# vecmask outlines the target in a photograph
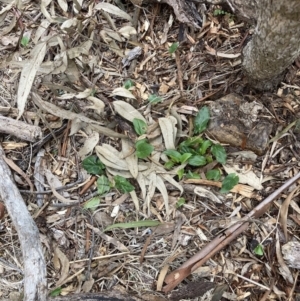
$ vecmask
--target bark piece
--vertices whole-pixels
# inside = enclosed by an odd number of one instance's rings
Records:
[[[9,134],[26,141],[34,142],[42,138],[42,131],[40,127],[36,126],[30,125],[21,121],[16,120],[6,117],[0,116],[0,132],[2,133]]]
[[[227,143],[233,146],[251,150],[260,155],[264,154],[269,142],[269,136],[272,130],[272,125],[269,121],[257,120],[257,116],[259,111],[263,110],[263,107],[259,104],[254,102],[250,103],[243,100],[243,98],[236,94],[229,94],[211,103],[210,106],[211,117],[208,130],[217,140],[223,143]]]
[[[170,5],[173,9],[176,16],[177,20],[192,27],[200,29],[202,25],[202,19],[199,14],[195,5],[192,1],[182,0],[163,0],[159,1],[157,2],[162,2],[167,4]]]
[[[292,268],[300,269],[300,242],[296,241],[291,241],[282,246],[282,252],[281,250],[284,259],[287,265]]]
[[[39,233],[36,225],[28,211],[20,193],[13,180],[12,175],[3,158],[4,158],[5,154],[2,148],[0,146],[0,195],[12,220],[13,224],[17,231],[21,246],[24,263],[24,300],[29,301],[46,301],[47,293],[46,268],[41,245],[39,238]]]

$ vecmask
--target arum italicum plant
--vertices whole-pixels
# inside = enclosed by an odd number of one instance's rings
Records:
[[[154,178],[155,182],[151,184],[160,191],[163,197],[166,208],[166,212],[168,212],[168,194],[164,182],[166,180],[183,192],[181,185],[173,179],[177,172],[178,179],[187,178],[201,178],[196,169],[206,166],[214,161],[221,164],[225,164],[227,156],[224,147],[209,140],[204,138],[203,133],[206,129],[210,118],[208,107],[203,107],[194,118],[194,127],[193,136],[185,139],[172,149],[168,149],[164,151],[165,158],[169,159],[164,163],[164,167],[160,162],[159,165],[154,164],[150,157],[155,150],[155,146],[151,144],[153,140],[149,140],[147,134],[148,126],[145,118],[128,103],[120,101],[114,101],[115,110],[124,118],[131,122],[135,131],[138,136],[134,142],[127,139],[122,139],[122,150],[121,152],[106,143],[96,147],[96,152],[98,156],[90,156],[83,161],[83,167],[90,173],[98,176],[97,184],[98,192],[101,196],[108,192],[113,188],[123,193],[134,193],[135,188],[129,178],[133,178],[140,186],[143,199],[150,200],[153,196],[155,189],[151,190],[152,195],[147,195],[147,187]],[[221,192],[225,193],[232,189],[238,182],[238,177],[234,174],[230,174],[223,179],[222,184]],[[207,170],[205,175],[206,179],[211,180],[220,181],[222,175],[219,168]],[[173,124],[169,117],[162,117],[162,122],[158,124],[161,128],[161,134],[164,138],[167,131],[163,129],[162,124]],[[106,175],[107,172],[113,176],[110,181]],[[136,196],[135,208],[138,208],[138,201]],[[179,207],[183,204],[181,200],[178,204]],[[132,86],[132,82],[128,82],[128,86]],[[91,201],[95,206],[95,200]]]

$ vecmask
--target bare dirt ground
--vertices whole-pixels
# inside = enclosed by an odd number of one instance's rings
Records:
[[[14,178],[27,206],[38,227],[47,267],[48,290],[53,294],[68,295],[121,289],[144,300],[162,300],[168,296],[160,292],[165,274],[177,268],[219,234],[254,208],[257,204],[299,171],[299,131],[296,121],[299,115],[300,74],[297,60],[289,69],[278,90],[271,93],[257,93],[248,88],[241,69],[241,50],[251,35],[252,28],[219,6],[207,5],[201,30],[197,30],[179,23],[168,5],[155,3],[142,6],[137,19],[135,6],[131,2],[104,1],[112,6],[103,6],[102,2],[83,1],[82,7],[75,1],[53,1],[29,2],[22,6],[1,3],[1,85],[0,109],[1,115],[41,127],[43,138],[31,143],[6,132],[1,137],[2,146],[9,161]],[[252,220],[246,231],[230,244],[197,269],[179,285],[179,293],[171,300],[198,300],[204,292],[214,287],[216,300],[294,300],[299,292],[298,271],[287,266],[281,256],[281,247],[288,241],[299,241],[300,219],[299,190],[296,184],[277,199],[262,217]],[[199,109],[230,93],[236,93],[249,103],[257,102],[263,109],[256,117],[266,119],[273,125],[268,146],[263,155],[255,156],[247,150],[225,144],[228,166],[251,173],[252,182],[244,183],[252,193],[250,198],[239,192],[220,193],[220,187],[187,183],[188,173],[197,173],[204,179],[206,170],[197,166],[186,169],[181,180],[178,176],[179,168],[165,169],[167,139],[176,146],[187,137],[192,137],[195,125],[193,121]],[[0,205],[0,299],[21,300],[23,286],[23,261],[18,236],[4,205]],[[148,138],[154,148],[150,157],[136,159],[132,156],[137,137]],[[103,176],[90,174],[83,168],[82,159],[97,154],[106,168],[101,171]],[[144,119],[148,126],[146,133],[138,135],[133,126],[133,118]],[[136,189],[129,191],[126,184],[111,188],[116,181],[115,176],[123,176]],[[214,161],[214,167],[221,172],[221,181],[226,174],[224,165]],[[118,223],[126,224],[104,232],[105,227]],[[217,142],[207,131],[201,137]],[[134,48],[136,53],[131,60],[127,53]],[[146,221],[144,226],[134,227],[136,221]],[[202,187],[205,192],[195,193],[195,187]]]

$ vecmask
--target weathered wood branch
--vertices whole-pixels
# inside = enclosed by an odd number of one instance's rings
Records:
[[[14,119],[2,116],[0,116],[0,133],[2,133],[12,135],[20,139],[32,142],[36,142],[37,140],[42,138],[42,131],[40,127],[28,124]]]
[[[5,205],[6,208],[17,231],[22,251],[24,263],[24,301],[45,301],[47,296],[46,266],[40,241],[38,228],[28,211],[21,195],[13,180],[11,172],[4,160],[5,154],[2,148],[0,146],[0,196]]]

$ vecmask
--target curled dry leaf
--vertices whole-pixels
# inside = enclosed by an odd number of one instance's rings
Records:
[[[127,120],[131,122],[133,122],[133,119],[137,118],[138,119],[143,120],[146,124],[146,120],[140,112],[136,110],[133,106],[124,101],[114,101],[113,104],[116,112],[121,116]]]
[[[163,117],[158,119],[161,130],[164,140],[165,146],[167,150],[171,149],[175,149],[175,142],[177,131],[176,125],[177,121],[175,117],[171,116],[167,117]]]
[[[285,237],[286,241],[288,241],[287,226],[287,221],[288,209],[291,201],[293,197],[297,190],[299,190],[299,186],[298,186],[292,190],[287,197],[283,203],[280,210],[280,219],[283,230]]]
[[[56,283],[56,287],[57,287],[61,286],[64,282],[64,281],[68,276],[69,272],[69,268],[70,264],[68,259],[64,253],[56,246],[56,247],[54,250],[54,252],[55,256],[59,259],[61,267],[60,271],[61,273],[59,280]]]

